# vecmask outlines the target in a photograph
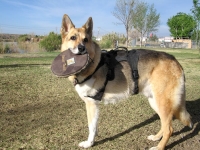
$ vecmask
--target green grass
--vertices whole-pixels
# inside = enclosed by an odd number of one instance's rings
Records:
[[[88,133],[87,122],[84,102],[78,96],[73,87],[66,78],[57,78],[51,73],[50,66],[53,59],[57,56],[58,52],[50,53],[44,53],[16,54],[8,54],[0,55],[0,122],[0,149],[16,150],[31,149],[35,150],[40,149],[60,150],[79,149],[77,146],[79,142],[87,139]],[[127,100],[114,105],[100,105],[99,134],[96,138],[95,145],[91,149],[99,150],[106,149],[131,149],[135,150],[140,149],[147,149],[158,144],[158,142],[151,142],[146,139],[148,135],[156,133],[160,127],[160,123],[158,117],[150,107],[145,97],[138,95],[131,97]],[[200,87],[200,58],[197,50],[168,50],[165,51],[175,56],[179,61],[183,67],[186,75],[187,107],[193,118],[194,124],[193,130],[189,130],[182,125],[179,121],[175,120],[173,124],[175,132],[168,143],[168,149],[198,149],[200,144],[200,123]]]

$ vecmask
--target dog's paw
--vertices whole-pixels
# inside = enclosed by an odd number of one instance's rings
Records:
[[[93,142],[88,141],[84,141],[80,143],[79,142],[79,147],[84,148],[88,148],[92,146],[93,144]]]
[[[161,139],[161,137],[156,137],[155,135],[151,135],[147,137],[147,139],[153,141],[157,141]]]
[[[159,150],[159,148],[157,147],[153,147],[148,150]]]

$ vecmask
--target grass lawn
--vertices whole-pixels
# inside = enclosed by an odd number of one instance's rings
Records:
[[[52,61],[59,52],[44,53],[12,54],[0,54],[0,150],[21,150],[28,149],[40,150],[61,150],[78,149],[78,143],[87,139],[88,131],[85,107],[84,102],[79,98],[70,82],[65,78],[58,78],[51,73],[50,66]],[[96,138],[95,145],[89,149],[100,150],[122,149],[143,150],[155,146],[158,142],[147,141],[147,136],[158,132],[160,128],[159,118],[150,107],[146,98],[141,95],[131,96],[127,101],[123,101],[114,105],[100,105],[100,117],[98,130],[99,134]],[[186,150],[194,150],[199,149],[200,145],[200,56],[197,50],[163,49],[161,49],[175,56],[179,60],[185,71],[186,81],[187,103],[186,101],[187,108],[191,115],[195,127],[191,130],[184,126],[177,120],[173,120],[174,133],[167,145],[167,149]]]

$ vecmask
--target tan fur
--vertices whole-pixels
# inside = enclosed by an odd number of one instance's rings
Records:
[[[185,125],[192,127],[192,123],[190,119],[190,116],[185,107],[185,81],[183,69],[176,59],[172,56],[165,53],[152,51],[140,50],[145,53],[140,58],[138,64],[138,69],[140,77],[139,80],[139,92],[145,95],[148,99],[151,106],[158,114],[161,120],[161,129],[157,134],[148,136],[148,139],[154,141],[162,139],[157,146],[150,149],[152,150],[163,150],[165,147],[173,131],[172,124],[171,124],[173,116],[177,117]],[[88,67],[81,72],[68,78],[73,83],[75,80],[82,81],[94,72],[100,61],[101,51],[98,45],[92,41],[92,33],[93,25],[92,18],[89,18],[87,22],[80,28],[75,28],[75,26],[67,15],[63,16],[61,31],[62,39],[62,51],[69,49],[73,52],[77,51],[77,46],[80,44],[84,45],[89,55],[89,57],[94,61],[88,65]],[[87,96],[94,96],[103,85],[106,79],[106,74],[108,70],[107,66],[103,65],[93,74],[92,78],[81,84],[77,84],[75,88],[80,97],[86,104],[89,131],[89,135],[87,140],[79,144],[80,147],[87,148],[93,145],[95,136],[97,132],[97,125],[99,109],[98,105],[99,101],[93,99]],[[132,79],[131,70],[128,62],[122,61],[115,68],[115,77],[113,81],[109,81],[106,87],[102,100],[105,103],[114,103],[131,95],[135,84]],[[77,38],[74,40],[70,39],[73,35]],[[85,37],[89,41],[84,42]]]

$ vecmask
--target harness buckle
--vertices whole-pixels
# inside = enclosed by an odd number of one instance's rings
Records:
[[[134,80],[135,79],[139,79],[139,77],[138,70],[134,70],[132,71],[133,75]]]

